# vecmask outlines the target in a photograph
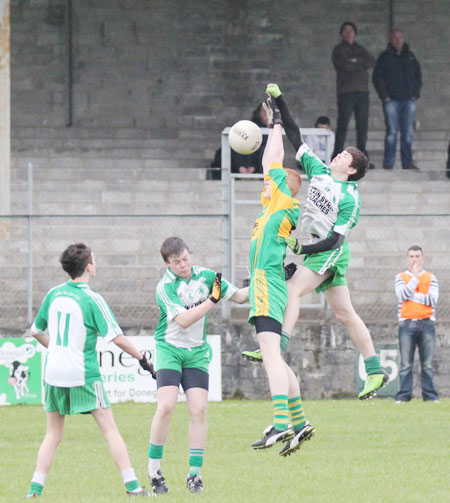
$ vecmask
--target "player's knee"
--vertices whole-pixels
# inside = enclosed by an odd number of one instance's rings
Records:
[[[345,325],[346,325],[351,322],[351,321],[354,316],[354,312],[353,310],[343,309],[338,309],[334,311],[337,319],[339,319],[337,320]]]
[[[171,402],[167,402],[161,401],[163,402],[158,402],[157,409],[158,414],[162,417],[165,418],[170,418],[173,412],[175,407],[174,406]]]
[[[207,407],[206,403],[198,403],[194,405],[196,406],[192,406],[189,411],[191,420],[202,421],[206,420]]]

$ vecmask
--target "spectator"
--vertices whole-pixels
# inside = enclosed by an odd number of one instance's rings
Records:
[[[331,128],[331,122],[328,116],[319,116],[315,122],[314,128],[325,129],[330,132],[330,136],[304,135],[304,141],[318,158],[324,163],[328,163],[332,160],[327,158],[327,138],[331,143],[331,152],[333,152],[335,140],[335,135]]]
[[[377,60],[373,75],[373,83],[382,102],[386,126],[383,167],[388,170],[394,167],[397,141],[397,134],[400,129],[400,141],[401,161],[403,169],[419,169],[413,163],[412,152],[413,130],[416,108],[416,101],[419,97],[422,84],[420,64],[405,42],[404,32],[395,28],[391,33],[390,40],[386,50],[382,52]]]
[[[369,79],[367,70],[373,67],[375,63],[375,58],[362,46],[356,43],[357,28],[354,23],[347,21],[341,25],[340,32],[342,41],[333,48],[332,61],[337,73],[337,103],[338,111],[335,146],[332,158],[344,150],[344,146],[348,125],[353,112],[355,116],[356,130],[356,147],[368,157],[366,149],[368,126],[369,98],[368,83]],[[368,166],[373,169],[373,163]]]
[[[432,363],[435,344],[435,310],[439,294],[438,282],[435,276],[430,272],[423,270],[424,255],[421,247],[415,245],[408,249],[407,256],[408,270],[395,276],[395,292],[399,300],[398,308],[399,328],[399,340],[401,361],[400,372],[400,389],[395,397],[396,403],[411,401],[413,389],[413,368],[415,348],[418,346],[421,366],[421,383],[423,400],[428,401],[439,402],[439,397],[434,383]]]
[[[232,150],[231,151],[231,172],[236,173],[248,174],[257,173],[263,173],[262,162],[262,158],[267,140],[267,135],[263,135],[263,140],[260,148],[254,153],[247,155],[239,154]],[[206,179],[221,180],[221,147],[215,153],[214,159],[207,171]],[[250,120],[257,124],[260,127],[268,127],[268,122],[267,115],[261,103],[260,103],[253,112]]]

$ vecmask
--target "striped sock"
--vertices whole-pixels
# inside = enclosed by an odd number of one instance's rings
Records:
[[[364,360],[365,368],[366,371],[368,375],[376,374],[381,373],[382,370],[379,357],[376,355],[369,357]]]
[[[306,423],[306,419],[301,400],[300,394],[298,397],[292,398],[288,400],[288,406],[292,425],[295,431],[302,429]]]
[[[273,426],[278,430],[283,430],[287,428],[289,423],[288,418],[288,395],[273,395],[272,399],[274,411],[274,421]]]
[[[203,448],[189,448],[189,461],[190,469],[189,476],[194,476],[200,474],[200,470],[203,464],[204,455],[205,449]]]
[[[40,484],[32,481],[30,487],[29,494],[31,495],[36,494],[36,496],[40,497],[42,494],[43,489],[43,485]]]

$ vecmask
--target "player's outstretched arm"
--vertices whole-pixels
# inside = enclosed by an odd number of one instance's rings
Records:
[[[236,303],[241,304],[242,304],[248,301],[249,293],[249,287],[245,287],[237,290],[230,298],[230,300]]]
[[[155,380],[156,378],[156,373],[154,369],[153,365],[150,360],[151,354],[148,359],[143,355],[125,335],[122,334],[115,337],[113,341],[118,347],[138,360],[141,367],[150,373]]]
[[[277,104],[280,111],[284,129],[287,136],[290,142],[293,146],[296,152],[303,142],[301,136],[299,128],[292,116],[290,112],[279,87],[277,84],[272,83],[267,85],[266,93],[275,98]]]
[[[334,231],[330,237],[312,244],[302,245],[295,236],[291,236],[284,238],[286,243],[293,252],[298,255],[303,254],[313,254],[322,252],[327,251],[338,248],[344,243],[345,236]]]

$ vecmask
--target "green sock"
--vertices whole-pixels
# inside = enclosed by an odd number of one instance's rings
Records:
[[[283,430],[287,428],[289,423],[288,418],[288,395],[273,395],[272,399],[274,411],[274,421],[273,426],[278,430]]]
[[[282,353],[285,351],[289,341],[290,337],[290,336],[287,332],[283,331],[281,333],[281,338],[280,342],[281,352]]]
[[[291,423],[295,431],[302,429],[306,423],[306,419],[301,400],[300,394],[298,397],[292,398],[288,400],[288,406],[291,419]]]
[[[162,459],[163,455],[164,445],[158,445],[150,443],[148,454],[148,457],[154,459]]]
[[[200,474],[200,470],[202,466],[204,457],[204,448],[189,448],[189,461],[190,469],[189,476],[194,476]]]
[[[130,481],[125,483],[125,485],[127,492],[131,492],[135,491],[139,488],[139,484],[137,478],[136,480]]]
[[[35,482],[32,481],[30,487],[29,494],[36,494],[36,496],[40,497],[42,494],[43,489],[43,485],[39,483]]]
[[[379,358],[376,354],[373,356],[369,357],[364,360],[365,368],[366,371],[368,375],[376,374],[381,373],[382,370]]]

